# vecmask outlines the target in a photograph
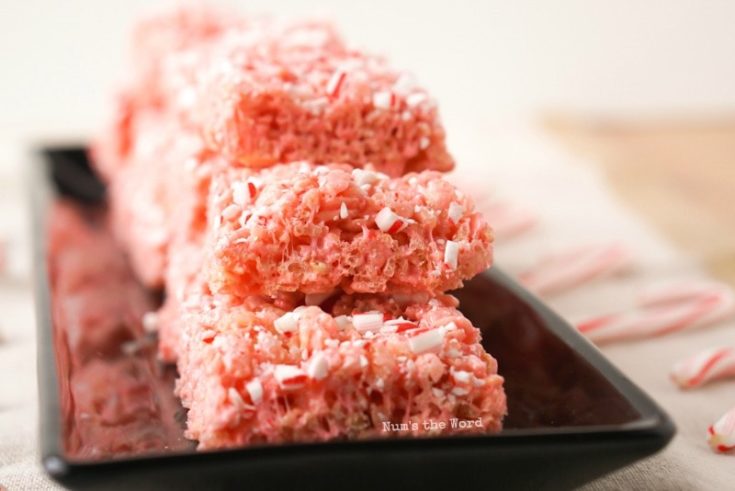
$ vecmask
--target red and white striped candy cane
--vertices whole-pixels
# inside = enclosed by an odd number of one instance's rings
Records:
[[[733,317],[735,313],[735,296],[731,290],[720,284],[713,284],[709,290],[702,290],[677,302],[673,302],[674,295],[651,296],[643,298],[638,308],[630,312],[594,317],[577,323],[577,328],[591,340],[600,344],[607,342],[664,335],[674,332],[711,325]]]
[[[642,306],[647,306],[664,305],[691,300],[719,292],[724,294],[731,289],[728,285],[721,283],[701,280],[703,281],[685,281],[673,282],[666,284],[654,286],[643,291],[638,298],[638,304]]]
[[[591,245],[580,247],[576,247],[564,252],[545,257],[535,266],[519,275],[519,280],[529,289],[540,295],[546,295],[556,293],[573,288],[594,280],[620,272],[631,264],[631,255],[626,247],[616,244]]]
[[[735,347],[721,347],[711,348],[704,350],[678,362],[673,366],[670,374],[673,381],[680,387],[685,389],[699,387],[711,381],[722,379],[735,376]]]
[[[732,409],[726,413],[712,425],[708,429],[708,441],[710,445],[715,451],[724,453],[735,449],[735,408]]]
[[[537,222],[537,217],[531,211],[509,202],[500,201],[496,201],[487,206],[483,207],[484,214],[493,231],[496,238],[501,240],[508,239],[522,234],[535,226]]]

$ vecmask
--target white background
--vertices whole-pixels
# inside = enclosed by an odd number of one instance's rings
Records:
[[[396,66],[412,69],[438,98],[451,138],[453,129],[477,122],[499,122],[558,109],[607,115],[640,114],[650,116],[721,114],[735,109],[735,2],[724,0],[623,0],[609,1],[571,0],[402,1],[398,0],[340,1],[253,0],[241,3],[246,10],[289,15],[326,14],[334,18],[355,44],[388,54]],[[7,140],[19,137],[62,137],[88,134],[100,121],[112,86],[126,67],[126,36],[136,15],[150,3],[143,0],[34,0],[16,1],[4,0],[0,10],[0,50],[3,70],[0,79],[0,138]]]

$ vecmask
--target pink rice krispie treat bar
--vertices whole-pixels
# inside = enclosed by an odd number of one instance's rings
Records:
[[[212,291],[242,296],[257,294],[273,295],[282,291],[300,291],[306,293],[328,293],[339,287],[348,292],[418,292],[441,293],[461,286],[463,281],[485,270],[492,262],[492,232],[482,216],[475,211],[472,201],[435,172],[427,171],[392,179],[382,174],[337,164],[315,166],[307,163],[290,163],[255,172],[241,171],[218,176],[211,187],[206,272]]]
[[[391,69],[382,58],[346,49],[342,46],[297,49],[281,43],[251,46],[223,37],[215,45],[209,58],[214,61],[203,70],[197,88],[199,102],[193,112],[209,147],[229,160],[247,167],[261,168],[277,163],[307,159],[316,163],[343,162],[380,171],[395,177],[407,172],[429,169],[447,172],[455,165],[445,146],[445,135],[434,100],[409,75]]]
[[[506,408],[503,380],[497,373],[497,362],[482,349],[479,330],[456,310],[456,299],[447,295],[421,303],[401,304],[391,297],[339,297],[330,314],[315,306],[301,307],[288,312],[260,298],[252,297],[239,304],[223,298],[202,296],[198,308],[185,317],[184,353],[179,360],[180,379],[176,390],[188,412],[187,437],[198,440],[200,449],[240,446],[255,443],[444,434],[499,431]]]
[[[203,230],[206,217],[205,208],[212,162],[197,135],[187,132],[176,123],[151,113],[136,120],[136,139],[125,166],[116,170],[115,176],[108,185],[108,198],[112,226],[116,237],[130,256],[133,269],[147,287],[161,288],[168,258],[169,245],[175,235],[191,236],[198,230]]]

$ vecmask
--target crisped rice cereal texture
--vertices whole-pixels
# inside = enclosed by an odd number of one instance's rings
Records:
[[[497,363],[480,345],[480,332],[456,310],[454,297],[444,296],[421,303],[400,304],[390,297],[342,297],[333,306],[336,318],[313,305],[288,312],[254,296],[238,304],[219,297],[203,296],[198,310],[193,308],[185,318],[184,355],[179,361],[180,379],[176,388],[188,412],[187,436],[198,441],[201,449],[229,447],[268,442],[276,443],[351,438],[388,437],[499,431],[506,408],[503,380],[497,373]]]
[[[471,199],[458,191],[438,173],[429,171],[391,179],[381,174],[339,165],[315,165],[304,163],[292,163],[257,172],[239,172],[218,176],[211,189],[206,273],[213,291],[240,296],[259,294],[272,295],[281,291],[299,291],[307,293],[327,293],[339,287],[348,292],[418,292],[441,293],[461,286],[463,281],[486,269],[492,261],[492,234],[481,214],[475,211]]]

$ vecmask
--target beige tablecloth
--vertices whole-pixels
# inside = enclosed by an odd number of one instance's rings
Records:
[[[631,308],[636,294],[644,285],[667,280],[704,277],[696,263],[670,246],[611,196],[604,182],[593,170],[560,151],[539,133],[526,127],[507,129],[472,127],[460,132],[453,128],[451,143],[461,167],[453,178],[486,203],[488,195],[508,199],[529,208],[538,215],[538,225],[527,233],[498,243],[496,262],[513,275],[533,264],[541,255],[576,244],[611,241],[623,242],[634,252],[635,264],[629,273],[603,280],[546,299],[559,313],[570,318]],[[705,427],[735,404],[734,386],[725,383],[686,393],[679,392],[668,380],[669,367],[677,360],[701,348],[732,342],[734,325],[730,323],[658,339],[606,346],[602,352],[669,411],[680,431],[670,446],[663,453],[585,486],[585,490],[639,489],[686,490],[731,489],[735,471],[735,457],[713,454],[705,443]],[[35,351],[31,292],[27,272],[27,224],[18,173],[23,163],[18,145],[0,145],[0,237],[8,237],[12,270],[0,283],[0,333],[4,341],[0,345],[0,485],[10,490],[54,488],[37,465]]]

